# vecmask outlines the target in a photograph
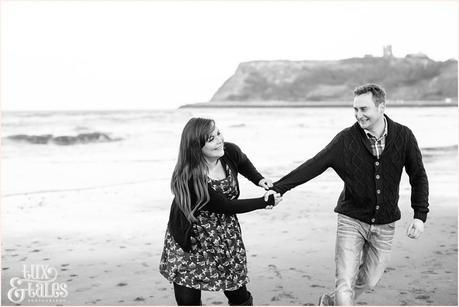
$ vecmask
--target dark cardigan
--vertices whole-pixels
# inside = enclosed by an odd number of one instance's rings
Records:
[[[410,129],[393,121],[386,116],[388,128],[385,147],[379,159],[372,154],[371,145],[362,128],[356,123],[352,126],[341,131],[323,150],[275,183],[273,189],[281,194],[321,174],[329,167],[333,168],[344,182],[344,188],[340,195],[334,211],[370,224],[386,224],[396,221],[401,217],[398,205],[399,195],[399,187],[402,171],[405,166],[411,186],[411,205],[414,210],[414,217],[425,222],[429,211],[428,194],[428,179],[423,165],[421,153],[414,135]]]
[[[224,155],[221,159],[222,165],[228,165],[236,179],[237,189],[237,194],[235,200],[229,200],[222,194],[216,191],[208,184],[208,188],[210,200],[201,210],[209,211],[219,213],[232,214],[249,212],[257,209],[261,209],[274,204],[274,199],[272,196],[266,203],[263,197],[257,198],[238,200],[239,194],[239,186],[236,174],[240,173],[256,185],[264,178],[256,169],[251,162],[238,146],[232,143],[224,142]],[[185,252],[189,252],[191,248],[191,242],[190,238],[192,229],[192,225],[187,219],[177,204],[174,197],[171,206],[169,220],[168,224],[169,230],[175,240]],[[196,196],[192,187],[192,182],[190,182],[191,203],[196,204]],[[200,214],[197,211],[196,215]]]

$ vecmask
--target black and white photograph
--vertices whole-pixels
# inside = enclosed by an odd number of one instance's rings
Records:
[[[312,306],[357,305],[380,306],[458,306],[458,2],[451,0],[396,1],[230,0],[202,1],[109,0],[0,0],[0,87],[1,292],[1,306]]]

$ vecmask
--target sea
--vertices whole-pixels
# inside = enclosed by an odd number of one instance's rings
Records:
[[[2,196],[6,197],[21,194],[28,194],[79,189],[87,189],[152,181],[168,182],[177,158],[181,132],[187,121],[193,117],[213,118],[227,141],[238,144],[257,167],[274,178],[282,177],[275,170],[289,169],[310,158],[322,148],[341,130],[354,124],[355,120],[352,107],[329,107],[325,108],[188,108],[168,110],[94,111],[56,111],[2,112],[1,178]],[[386,114],[392,119],[407,126],[413,131],[422,150],[435,154],[450,151],[457,152],[458,134],[458,107],[387,107]]]

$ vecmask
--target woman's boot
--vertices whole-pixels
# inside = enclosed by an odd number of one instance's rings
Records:
[[[230,306],[253,306],[253,298],[250,292],[248,291],[247,290],[248,296],[247,300],[239,304],[233,304],[230,302],[228,302]]]

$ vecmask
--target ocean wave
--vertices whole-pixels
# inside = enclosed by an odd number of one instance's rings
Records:
[[[229,127],[234,128],[241,128],[246,127],[246,124],[242,123],[238,124],[234,124],[229,126]]]
[[[421,148],[421,153],[422,151],[423,158],[429,159],[441,156],[447,156],[457,154],[458,150],[458,145],[452,145],[448,146],[443,146],[429,147],[425,147]]]
[[[421,148],[421,151],[426,153],[439,152],[454,152],[458,150],[458,146],[456,143],[455,145],[443,146],[429,147],[425,147]]]
[[[82,133],[75,136],[64,135],[58,136],[53,136],[52,134],[38,135],[34,135],[20,134],[7,136],[6,138],[13,141],[20,142],[24,142],[32,144],[45,144],[68,145],[80,144],[97,143],[102,143],[118,141],[122,140],[122,138],[111,138],[108,134],[99,132],[93,132],[91,133]]]

